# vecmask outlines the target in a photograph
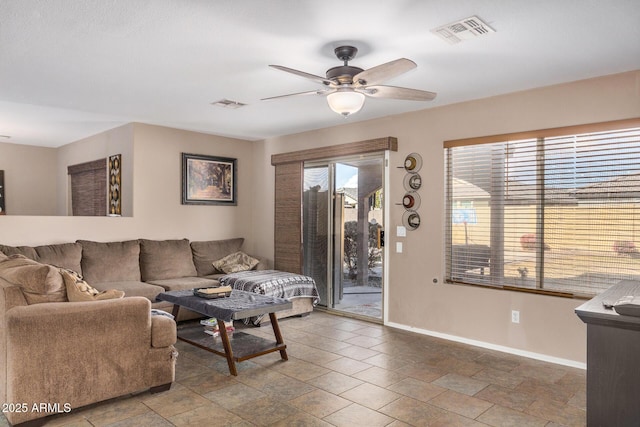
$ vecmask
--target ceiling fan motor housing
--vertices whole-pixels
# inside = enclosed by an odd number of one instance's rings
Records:
[[[334,52],[338,59],[342,60],[344,65],[331,68],[326,72],[326,78],[335,82],[341,85],[353,83],[353,77],[364,70],[360,68],[347,65],[349,60],[351,60],[357,55],[358,49],[352,46],[340,46],[334,49]]]
[[[359,50],[355,47],[351,46],[340,46],[334,49],[335,56],[336,55],[340,60],[345,61],[345,63],[353,59],[356,55],[358,51]]]
[[[349,84],[353,83],[353,77],[363,71],[361,68],[347,65],[330,68],[326,73],[326,78],[329,80],[335,81],[340,84]]]

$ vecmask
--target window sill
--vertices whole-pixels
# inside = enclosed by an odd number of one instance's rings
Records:
[[[445,283],[449,284],[475,287],[488,289],[521,292],[542,295],[584,300],[589,300],[595,296],[580,295],[567,292],[546,290],[542,289],[526,288],[506,285],[502,286],[481,284],[476,284],[456,281],[446,280]]]

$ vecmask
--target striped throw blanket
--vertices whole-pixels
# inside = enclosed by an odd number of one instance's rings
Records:
[[[306,297],[313,298],[314,307],[320,300],[314,279],[308,276],[300,275],[292,273],[274,270],[252,270],[228,274],[218,279],[221,285],[227,285],[235,289],[271,296],[288,299]]]

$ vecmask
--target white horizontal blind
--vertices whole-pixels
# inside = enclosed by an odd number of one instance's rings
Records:
[[[512,287],[588,296],[595,295],[621,279],[640,279],[640,128],[631,129],[461,146],[446,148],[447,191],[446,240],[446,272],[448,281],[503,287]]]

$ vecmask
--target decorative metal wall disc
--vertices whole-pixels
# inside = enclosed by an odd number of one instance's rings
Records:
[[[405,158],[404,167],[407,172],[412,173],[418,173],[422,166],[422,157],[417,153],[411,153]]]
[[[413,173],[409,174],[406,174],[404,180],[404,187],[406,191],[413,191],[417,190],[421,187],[422,183],[422,180],[421,176],[417,173]]]
[[[420,216],[416,211],[412,210],[406,210],[403,215],[402,221],[404,226],[409,230],[413,230],[417,229],[420,225]]]
[[[403,198],[402,204],[405,209],[417,210],[420,206],[421,202],[420,195],[416,192],[414,191],[410,191],[405,194]]]

